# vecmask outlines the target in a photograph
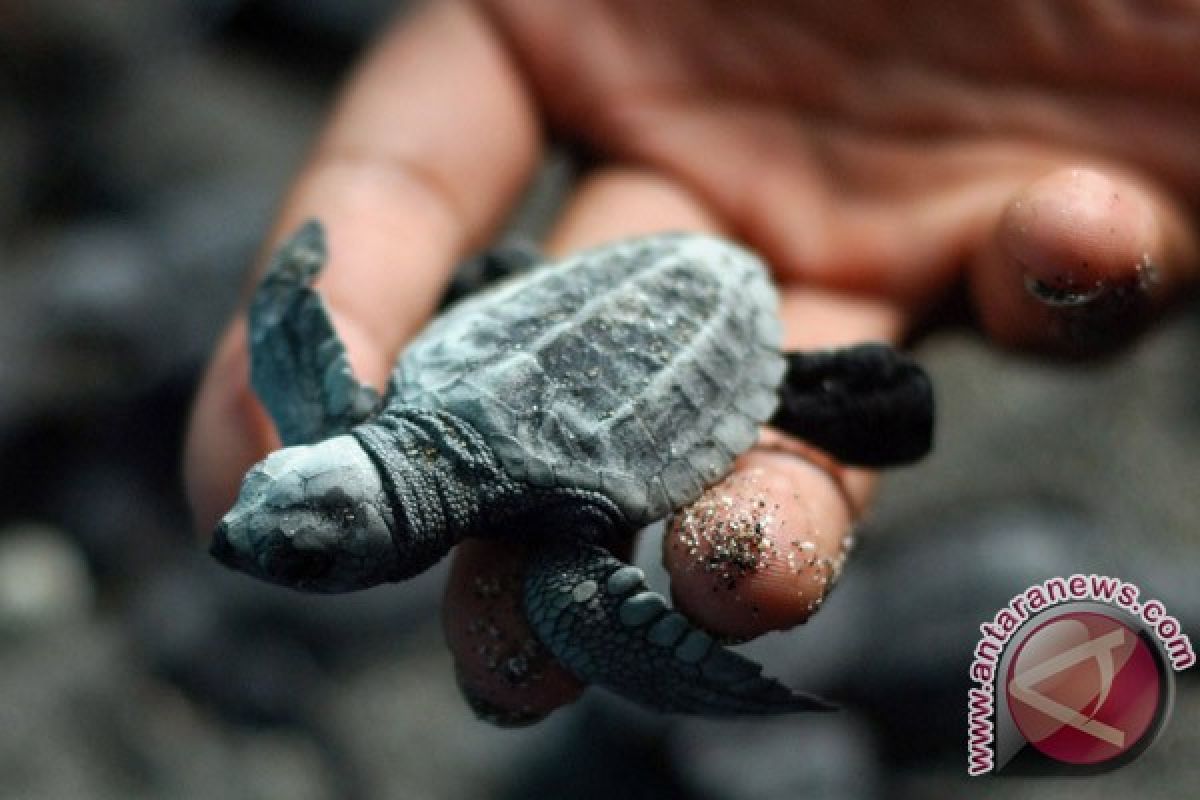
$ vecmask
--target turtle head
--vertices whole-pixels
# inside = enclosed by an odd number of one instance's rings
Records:
[[[223,564],[270,582],[306,591],[337,592],[364,588],[395,577],[397,555],[389,525],[391,514],[377,469],[354,437],[343,434],[313,445],[292,446],[277,451],[253,467],[244,478],[236,503],[216,527],[210,553]]]

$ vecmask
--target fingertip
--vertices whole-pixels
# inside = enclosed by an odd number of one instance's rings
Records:
[[[1007,206],[999,227],[1000,244],[1015,261],[1023,266],[1026,280],[1044,285],[1048,294],[1039,296],[1050,305],[1080,302],[1064,295],[1088,295],[1096,282],[1120,279],[1129,271],[1131,262],[1137,263],[1156,238],[1155,221],[1148,202],[1141,192],[1094,169],[1073,168],[1056,171],[1033,183]]]
[[[828,473],[793,454],[754,450],[742,458],[736,471],[671,520],[664,541],[663,561],[671,575],[674,603],[685,614],[713,633],[735,640],[749,639],[772,630],[786,630],[804,622],[819,608],[841,572],[847,547],[851,513],[843,491],[831,480]]]
[[[455,674],[465,699],[480,718],[506,728],[531,724],[578,698],[585,686],[555,660],[526,623],[521,597],[521,587],[526,551],[509,543],[472,539],[458,545],[450,573],[442,617],[444,635],[455,662]]]
[[[1030,183],[1008,203],[999,218],[992,240],[980,253],[972,271],[972,289],[983,326],[995,340],[1010,346],[1046,348],[1072,354],[1108,349],[1132,338],[1173,287],[1175,268],[1170,231],[1174,231],[1173,214],[1158,197],[1127,179],[1089,168],[1063,168]]]

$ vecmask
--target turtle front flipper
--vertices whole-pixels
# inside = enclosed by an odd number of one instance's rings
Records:
[[[885,344],[865,344],[835,350],[784,354],[788,365],[780,389],[780,404],[769,424],[823,449],[846,463],[862,466],[879,467],[910,463],[923,457],[932,449],[934,401],[930,378],[918,364]]]
[[[604,686],[633,701],[660,711],[710,715],[769,714],[832,708],[819,698],[793,691],[774,680],[761,675],[761,666],[719,645],[680,614],[667,608],[664,597],[647,589],[640,569],[624,564],[596,545],[564,541],[537,552],[524,581],[524,608],[529,621],[538,637],[562,664],[582,680]]]
[[[278,250],[252,299],[249,311],[249,329],[252,385],[276,425],[284,445],[307,444],[344,432],[369,418],[380,406],[379,393],[355,379],[344,347],[333,326],[322,298],[311,286],[327,260],[324,230],[317,220],[309,220]]]

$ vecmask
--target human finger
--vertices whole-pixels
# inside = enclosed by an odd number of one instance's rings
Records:
[[[1075,355],[1107,350],[1130,340],[1150,318],[1197,278],[1197,235],[1176,203],[1140,178],[1113,170],[1069,166],[1045,174],[1024,186],[1005,205],[989,242],[985,243],[971,265],[970,282],[975,306],[986,332],[1003,344]]]
[[[357,375],[370,384],[381,385],[400,346],[429,316],[454,264],[488,236],[531,172],[540,142],[534,106],[508,53],[475,8],[467,3],[439,2],[427,4],[384,36],[347,83],[331,119],[288,195],[266,244],[268,252],[309,217],[322,219],[329,239],[330,261],[318,283]],[[195,400],[186,446],[185,481],[198,529],[206,532],[233,500],[244,470],[279,443],[250,386],[244,319],[240,313],[221,339]]]

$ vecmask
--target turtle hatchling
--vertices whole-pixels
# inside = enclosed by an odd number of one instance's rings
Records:
[[[465,537],[520,540],[534,553],[522,582],[524,611],[537,638],[575,676],[657,710],[711,715],[785,712],[826,707],[822,701],[761,675],[761,666],[719,645],[645,586],[642,571],[613,557],[606,546],[684,507],[729,473],[735,458],[754,444],[760,424],[773,425],[854,465],[883,466],[916,460],[931,447],[933,400],[924,371],[887,346],[871,344],[808,354],[781,352],[777,296],[761,260],[722,238],[692,233],[655,234],[599,246],[551,263],[532,255],[501,280],[452,304],[399,355],[384,396],[357,381],[320,295],[310,286],[327,258],[322,226],[310,220],[279,250],[250,303],[249,328],[252,383],[286,445],[248,471],[235,504],[217,526],[211,552],[223,563],[265,580],[306,591],[343,592],[406,579],[429,568]]]

